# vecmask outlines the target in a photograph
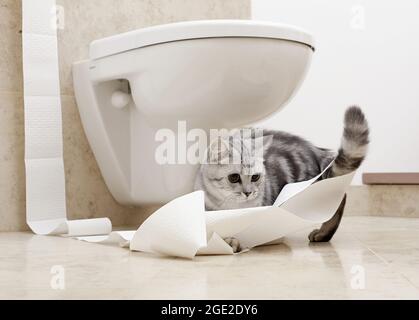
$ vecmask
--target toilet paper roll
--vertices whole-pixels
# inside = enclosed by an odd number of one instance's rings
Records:
[[[101,219],[67,221],[65,190],[65,175],[63,159],[63,147],[58,58],[56,20],[56,5],[55,0],[22,0],[22,20],[24,91],[25,129],[26,203],[26,213],[27,223],[34,233],[43,235],[54,234],[61,234],[71,236],[107,234],[111,232],[112,227],[109,219],[105,218]]]

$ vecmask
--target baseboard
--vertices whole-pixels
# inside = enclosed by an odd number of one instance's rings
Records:
[[[419,218],[419,185],[373,185],[369,186],[352,186],[348,191],[348,196],[347,205],[345,211],[345,215],[379,216],[392,217],[404,217]]]
[[[419,173],[415,172],[408,172],[404,173],[400,172],[401,173],[364,173],[362,177],[364,185],[419,185]]]

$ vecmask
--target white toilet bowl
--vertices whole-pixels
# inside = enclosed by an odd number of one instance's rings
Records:
[[[73,69],[74,86],[77,102],[85,131],[106,183],[116,200],[128,205],[160,204],[191,191],[197,164],[157,164],[155,157],[156,148],[162,143],[156,140],[156,132],[165,128],[177,132],[179,121],[185,121],[189,129],[200,128],[205,130],[223,128],[228,129],[250,124],[265,118],[278,111],[290,100],[302,83],[309,67],[314,48],[312,37],[300,29],[286,25],[252,21],[226,20],[175,23],[143,29],[95,41],[90,45],[90,60],[75,63]]]

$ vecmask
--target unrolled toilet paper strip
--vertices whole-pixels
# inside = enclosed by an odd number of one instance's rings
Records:
[[[89,220],[67,221],[65,191],[65,179],[63,157],[61,106],[58,61],[57,38],[56,24],[57,20],[55,0],[22,0],[22,19],[24,91],[25,125],[26,206],[27,223],[35,233],[44,235],[49,234],[86,235],[105,234],[111,231],[110,219],[95,219]]]
[[[115,231],[105,235],[89,236],[79,237],[75,237],[77,240],[84,241],[92,243],[111,244],[117,244],[121,246],[122,247],[129,247],[130,243],[130,242],[134,236],[135,232],[136,231]]]
[[[274,206],[232,210],[206,212],[204,194],[201,190],[173,200],[152,214],[137,231],[126,232],[122,237],[121,232],[112,233],[108,236],[78,238],[85,241],[100,243],[116,242],[123,246],[129,246],[130,250],[187,258],[192,258],[197,255],[224,255],[233,254],[233,250],[223,239],[229,237],[233,237],[239,240],[242,248],[247,251],[254,247],[273,242],[296,231],[304,229],[314,224],[326,222],[332,218],[338,208],[355,173],[319,181],[318,180],[330,166],[314,178],[302,183],[294,183],[286,186],[278,197],[279,200]]]

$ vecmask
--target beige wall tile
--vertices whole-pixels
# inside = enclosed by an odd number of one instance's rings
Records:
[[[24,148],[23,99],[20,94],[8,93],[10,94],[2,93],[0,96],[0,231],[26,230],[25,215],[25,182],[24,159]]]
[[[156,208],[146,208],[136,209],[124,207],[116,203],[109,192],[103,180],[94,157],[85,137],[73,95],[71,72],[71,63],[88,57],[88,45],[94,39],[147,26],[185,20],[227,18],[250,18],[250,0],[70,0],[56,0],[65,10],[65,28],[59,32],[59,50],[63,113],[64,153],[66,170],[67,204],[69,218],[81,218],[109,216],[115,225],[138,225]],[[22,88],[23,82],[22,69],[21,0],[0,0],[0,179],[0,231],[12,231],[27,230],[25,219],[24,127]]]
[[[348,200],[346,214],[351,215],[368,215],[377,216],[400,217],[419,217],[419,186],[414,185],[410,186],[406,185],[395,186],[387,185],[378,185],[376,186],[357,186],[351,187],[348,193]]]
[[[0,91],[6,91],[21,92],[23,83],[22,78],[22,37],[20,32],[21,28],[21,0],[0,0]]]

